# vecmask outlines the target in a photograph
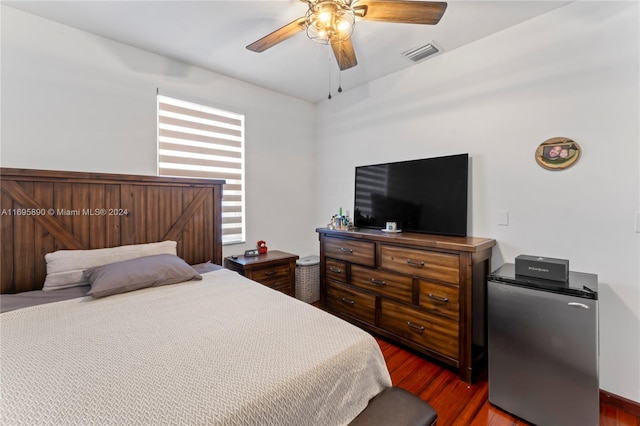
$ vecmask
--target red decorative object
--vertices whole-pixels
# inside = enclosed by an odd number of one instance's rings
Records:
[[[261,254],[266,254],[268,250],[268,248],[265,241],[260,240],[260,241],[257,242],[257,247],[260,255]]]

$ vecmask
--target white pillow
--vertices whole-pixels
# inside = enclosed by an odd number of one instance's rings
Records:
[[[46,254],[47,272],[43,288],[44,291],[54,290],[77,286],[88,285],[89,281],[83,275],[84,269],[136,258],[161,254],[168,254],[177,255],[177,241],[163,241],[163,242],[122,246],[110,248],[89,250],[61,250]]]

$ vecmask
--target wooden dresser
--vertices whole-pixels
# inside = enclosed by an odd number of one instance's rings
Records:
[[[275,250],[272,250],[262,255],[251,257],[239,256],[235,259],[227,256],[224,260],[224,267],[228,269],[233,270],[250,279],[294,297],[295,297],[295,274],[297,255]]]
[[[496,240],[483,238],[442,236],[413,233],[387,234],[376,230],[342,231],[319,228],[320,247],[321,303],[326,310],[354,324],[457,368],[461,379],[470,383],[486,358],[486,277],[490,270],[491,251]]]

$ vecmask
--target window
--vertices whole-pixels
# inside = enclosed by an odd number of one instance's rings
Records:
[[[226,183],[223,188],[222,213],[222,244],[228,244],[245,242],[244,170],[244,115],[221,110],[164,96],[158,94],[158,175],[200,178],[226,179]]]

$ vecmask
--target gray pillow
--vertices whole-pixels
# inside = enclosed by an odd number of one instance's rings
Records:
[[[87,294],[97,298],[132,291],[149,287],[154,287],[192,280],[202,280],[201,276],[183,260],[172,254],[160,254],[122,261],[85,269],[84,274],[91,285],[91,289]]]

